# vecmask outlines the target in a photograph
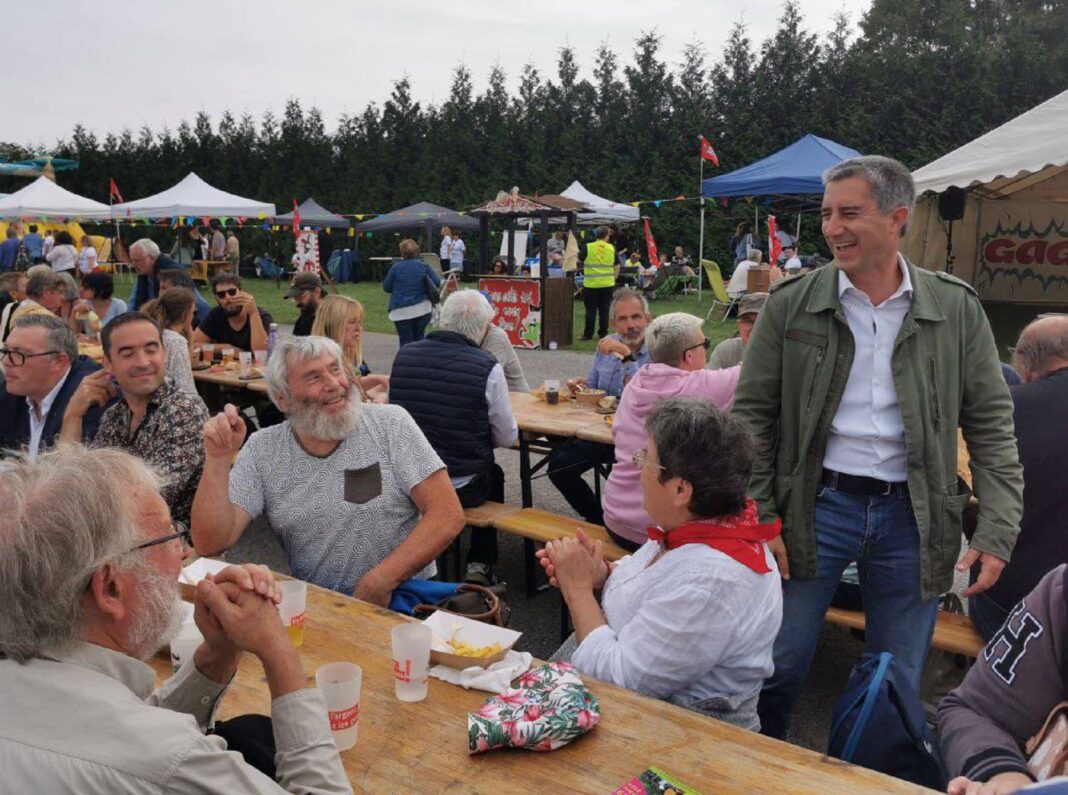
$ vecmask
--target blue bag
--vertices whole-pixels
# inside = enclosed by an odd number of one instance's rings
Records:
[[[846,689],[835,704],[827,755],[943,792],[947,783],[947,773],[936,741],[927,724],[923,706],[907,675],[890,653],[884,652],[878,655],[866,654],[850,675]]]

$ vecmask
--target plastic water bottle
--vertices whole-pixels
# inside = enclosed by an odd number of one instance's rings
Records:
[[[267,357],[269,359],[278,341],[278,327],[276,323],[270,323],[266,344],[267,348]]]

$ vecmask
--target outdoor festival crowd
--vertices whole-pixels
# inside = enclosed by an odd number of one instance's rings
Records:
[[[989,643],[961,684],[940,702],[937,723],[952,793],[1009,793],[1033,781],[1024,746],[1068,693],[1066,552],[1058,530],[1068,500],[1055,459],[1068,436],[1068,317],[1039,318],[1024,329],[1014,349],[1013,369],[1000,363],[991,329],[973,288],[953,277],[916,268],[897,253],[916,195],[908,169],[887,157],[861,157],[835,165],[824,174],[823,233],[835,261],[801,276],[793,261],[769,293],[736,292],[739,335],[711,351],[700,318],[678,311],[652,319],[644,290],[615,284],[615,252],[605,232],[586,256],[587,337],[600,319],[600,340],[586,377],[568,382],[570,390],[599,389],[618,399],[611,446],[574,439],[551,452],[547,474],[573,509],[630,554],[609,563],[602,542],[580,532],[539,549],[539,564],[566,601],[575,631],[553,658],[570,661],[580,672],[782,740],[831,603],[854,563],[866,620],[865,651],[888,652],[917,692],[943,595],[967,571],[970,620]],[[430,333],[426,279],[440,283],[408,239],[383,283],[402,343],[389,374],[373,374],[362,356],[363,307],[352,298],[326,294],[316,273],[297,273],[287,294],[302,311],[291,336],[281,336],[234,272],[213,277],[214,308],[203,301],[185,268],[145,238],[129,247],[136,283],[129,303],[116,299],[110,275],[86,271],[78,284],[55,266],[59,235],[43,266],[5,274],[0,409],[0,513],[0,754],[4,779],[40,791],[351,791],[321,701],[278,618],[279,583],[261,566],[237,563],[196,586],[195,619],[205,638],[194,659],[156,691],[148,660],[176,631],[179,569],[189,548],[206,557],[226,552],[262,516],[282,544],[293,577],[385,607],[402,581],[437,576],[436,561],[465,528],[464,509],[504,499],[504,475],[494,451],[515,446],[519,431],[508,393],[530,391],[519,360],[482,293],[461,288],[448,296]],[[191,368],[206,346],[269,352],[263,371],[267,396],[240,410],[215,392],[198,393]],[[273,700],[270,728],[211,719],[245,652],[260,659]],[[464,579],[486,585],[495,582],[497,531],[473,529]],[[958,477],[958,428],[968,445],[974,492]],[[611,468],[600,500],[582,477],[593,467]],[[78,351],[98,331],[103,367]],[[747,262],[759,256],[738,229]],[[267,755],[225,751],[267,745]]]

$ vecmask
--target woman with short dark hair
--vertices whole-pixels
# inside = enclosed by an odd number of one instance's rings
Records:
[[[661,401],[647,417],[648,444],[632,456],[640,470],[644,509],[655,524],[648,529],[649,540],[633,554],[612,565],[604,560],[602,542],[593,542],[583,534],[551,542],[538,556],[567,603],[576,632],[554,658],[566,658],[584,673],[752,730],[759,730],[757,703],[763,680],[773,672],[772,647],[782,619],[781,580],[767,542],[779,535],[781,523],[760,524],[755,503],[746,496],[757,448],[747,425],[700,398],[676,397]],[[593,594],[603,589],[600,605]]]

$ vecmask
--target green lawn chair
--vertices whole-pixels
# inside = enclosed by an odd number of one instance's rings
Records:
[[[726,287],[718,264],[714,261],[702,258],[701,263],[708,278],[713,291],[713,302],[706,316],[706,322],[711,319],[713,313],[718,305],[723,305],[726,309],[721,319],[723,323],[738,300],[730,298],[726,291]]]

